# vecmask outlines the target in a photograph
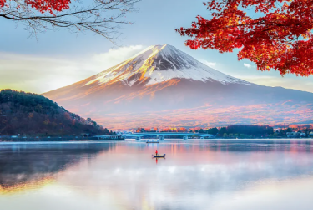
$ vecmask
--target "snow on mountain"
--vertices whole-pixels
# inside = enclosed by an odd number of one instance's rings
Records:
[[[312,93],[294,90],[290,90],[279,87],[270,87],[253,84],[224,74],[209,67],[170,45],[156,45],[148,48],[129,59],[100,73],[68,86],[45,93],[44,95],[67,109],[84,117],[93,119],[109,128],[125,128],[178,126],[223,126],[231,124],[276,124],[308,122],[313,118],[313,98]]]
[[[202,81],[204,82],[209,81],[218,81],[223,84],[243,84],[248,85],[251,83],[224,74],[219,71],[215,70],[193,58],[189,55],[181,51],[170,45],[164,44],[166,45],[153,45],[129,59],[98,74],[85,84],[86,86],[96,83],[100,85],[121,81],[126,85],[143,84],[147,86],[170,80],[175,78]]]

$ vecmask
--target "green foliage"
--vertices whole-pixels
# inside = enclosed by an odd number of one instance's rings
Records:
[[[212,133],[217,131],[217,135],[220,137],[229,138],[227,137],[234,138],[248,138],[263,137],[267,136],[268,137],[273,136],[274,138],[274,130],[271,126],[265,125],[230,125],[226,127],[221,127],[219,130],[216,128],[209,129],[208,132],[213,132],[209,134],[215,135]]]
[[[226,127],[222,127],[221,129],[220,127],[219,133],[218,131],[219,135],[224,136],[224,134],[227,134],[227,130]]]
[[[272,127],[267,125],[229,125],[228,127],[227,125],[226,131],[229,135],[230,133],[237,134],[254,135],[258,135],[256,136],[263,135],[273,135],[274,133],[274,131]]]
[[[292,132],[292,129],[291,128],[287,128],[285,132]]]
[[[204,131],[205,130],[201,129],[200,128],[199,133],[204,133]]]
[[[49,135],[69,135],[85,133],[94,134],[105,134],[105,131],[109,134],[108,130],[103,130],[98,124],[90,119],[90,122],[66,110],[62,107],[58,106],[58,104],[41,95],[26,93],[22,91],[6,90],[0,90],[0,134],[3,135],[25,134],[30,135],[38,135],[42,134]]]
[[[210,128],[207,133],[213,135],[218,135],[216,134],[220,131],[216,128]]]

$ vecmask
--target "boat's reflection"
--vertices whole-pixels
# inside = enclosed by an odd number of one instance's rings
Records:
[[[156,164],[158,164],[158,160],[161,159],[165,160],[167,158],[163,157],[152,157],[152,159],[155,159]]]

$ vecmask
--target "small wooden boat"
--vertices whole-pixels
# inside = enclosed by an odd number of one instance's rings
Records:
[[[155,155],[151,155],[155,158],[165,158],[165,156],[166,154],[162,155],[158,155],[157,156]]]
[[[147,140],[146,143],[159,143],[159,141],[157,140]]]

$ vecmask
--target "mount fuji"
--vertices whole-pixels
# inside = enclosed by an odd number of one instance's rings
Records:
[[[248,84],[248,83],[230,76],[228,76],[205,65],[190,56],[170,45],[156,45],[148,48],[136,55],[120,64],[102,72],[89,81],[86,85],[89,85],[96,82],[100,85],[120,81],[129,86],[142,84],[146,86],[156,84],[176,78],[206,82],[212,80],[221,82],[223,84],[235,83],[244,84]]]
[[[65,87],[45,93],[45,96],[57,102],[69,110],[85,117],[90,117],[109,128],[122,128],[183,126],[219,126],[231,124],[287,124],[311,122],[313,118],[313,94],[309,92],[286,89],[279,87],[270,87],[257,85],[222,73],[209,67],[183,52],[170,45],[155,45],[148,48],[119,64],[86,79]]]

